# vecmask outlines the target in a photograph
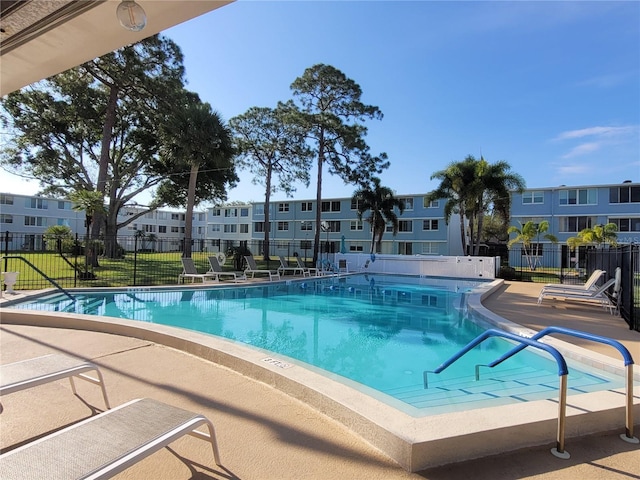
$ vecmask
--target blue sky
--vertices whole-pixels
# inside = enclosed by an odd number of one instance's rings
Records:
[[[367,141],[373,153],[387,152],[392,166],[382,174],[383,184],[401,194],[424,193],[437,187],[429,176],[470,154],[491,161],[506,160],[525,179],[528,188],[568,185],[587,185],[640,180],[640,2],[558,2],[356,1],[352,2],[238,1],[163,32],[183,49],[189,90],[196,92],[227,120],[254,106],[274,107],[278,101],[292,98],[290,84],[309,67],[320,62],[338,68],[362,87],[364,103],[379,106],[385,117],[380,121],[369,121]],[[229,194],[230,200],[261,201],[264,194],[262,187],[251,184],[251,175],[241,174],[241,184]],[[326,175],[323,197],[350,196],[355,188]],[[299,185],[294,198],[315,198],[314,170],[310,189]]]

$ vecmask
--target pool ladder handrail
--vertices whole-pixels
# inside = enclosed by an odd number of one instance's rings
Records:
[[[536,341],[545,336],[555,333],[563,334],[608,345],[614,347],[621,353],[624,362],[626,373],[625,400],[625,433],[620,435],[620,438],[629,443],[640,444],[640,440],[634,436],[633,405],[634,390],[633,379],[633,369],[634,361],[628,349],[621,343],[614,339],[577,330],[569,329],[564,327],[550,326],[538,332],[530,338]],[[480,377],[480,367],[487,367],[492,368],[496,366],[522,350],[528,345],[521,343],[497,359],[486,365],[478,364],[475,368],[476,382]]]
[[[24,262],[32,268],[39,274],[48,281],[55,287],[68,297],[70,299],[75,302],[77,300],[73,296],[62,287],[54,280],[49,277],[31,262],[25,258],[21,256],[3,256],[2,258],[3,260],[14,259],[22,260]]]
[[[556,447],[551,450],[552,454],[559,458],[566,459],[570,458],[570,454],[564,450],[566,409],[567,385],[568,368],[565,359],[558,350],[551,346],[525,337],[521,337],[511,333],[495,329],[488,329],[469,343],[458,352],[439,366],[433,371],[423,371],[424,389],[428,388],[428,383],[427,379],[428,373],[432,373],[439,374],[460,358],[485,340],[491,337],[501,337],[506,338],[527,346],[531,346],[545,351],[553,356],[558,366],[559,385],[558,416],[556,442]]]

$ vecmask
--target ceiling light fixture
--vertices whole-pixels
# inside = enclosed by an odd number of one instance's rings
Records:
[[[118,6],[116,11],[116,15],[121,25],[126,29],[135,32],[141,31],[146,25],[147,19],[146,14],[143,8],[133,0],[122,0]]]

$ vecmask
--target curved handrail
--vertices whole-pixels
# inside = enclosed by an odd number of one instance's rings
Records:
[[[562,327],[551,326],[542,330],[531,337],[532,340],[537,340],[547,335],[554,333],[559,333],[568,335],[609,345],[617,349],[622,354],[625,367],[634,363],[632,356],[626,347],[618,341],[610,338],[570,329]],[[486,366],[493,367],[514,355],[528,346],[522,343],[508,352],[504,354],[496,360]]]
[[[531,337],[532,340],[537,340],[547,335],[555,333],[563,334],[605,344],[614,347],[621,353],[626,369],[626,399],[625,406],[626,410],[625,421],[625,434],[620,435],[623,440],[633,443],[638,443],[638,439],[634,437],[633,404],[634,389],[633,380],[633,367],[634,361],[628,349],[620,342],[614,339],[576,330],[554,326],[550,326],[540,331]],[[525,348],[527,344],[521,343],[494,361],[485,366],[492,368],[501,363]],[[479,367],[482,365],[476,365],[476,381],[479,377]]]
[[[55,281],[49,277],[37,267],[28,260],[21,256],[3,256],[2,259],[17,259],[21,260],[27,264],[64,294],[73,301],[74,301],[75,303],[76,299]]]
[[[431,373],[440,373],[476,346],[488,338],[496,336],[513,340],[526,346],[531,346],[545,351],[553,356],[558,366],[559,386],[558,411],[558,419],[557,428],[556,447],[551,450],[552,454],[560,458],[566,459],[570,458],[569,453],[564,450],[567,386],[568,367],[564,358],[557,349],[532,339],[521,337],[511,333],[495,329],[489,329],[484,332],[473,340],[448,360],[444,362]],[[427,387],[427,377],[428,371],[423,371],[425,389]]]
[[[558,366],[558,375],[568,375],[568,368],[565,360],[558,350],[550,346],[537,341],[536,339],[523,337],[505,331],[494,329],[489,329],[484,332],[473,340],[459,351],[459,352],[443,363],[432,372],[437,374],[441,372],[452,364],[473,348],[488,338],[495,336],[502,337],[513,340],[521,344],[520,349],[530,346],[544,350],[553,356]]]

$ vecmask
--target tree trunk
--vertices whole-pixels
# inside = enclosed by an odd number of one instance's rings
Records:
[[[103,131],[99,166],[98,177],[96,185],[96,190],[104,196],[106,189],[108,174],[108,168],[110,161],[110,150],[113,133],[113,127],[115,124],[117,103],[119,92],[119,88],[112,85],[109,91],[109,98],[106,107],[105,118],[103,126]],[[101,212],[97,212],[94,219],[92,233],[92,238],[96,239],[99,237],[100,229],[104,222],[104,216]]]
[[[316,201],[316,216],[315,214],[316,221],[314,237],[313,266],[317,265],[319,254],[321,226],[322,187],[322,175],[324,151],[324,131],[320,131],[320,136],[319,142],[318,163],[317,187]]]
[[[463,209],[461,208],[459,213],[460,219],[460,224],[461,244],[463,253],[461,254],[466,255],[467,255],[467,247],[465,231],[465,217]]]
[[[188,190],[187,203],[185,217],[185,239],[183,247],[183,258],[191,258],[192,248],[191,244],[192,242],[192,228],[193,212],[195,200],[195,193],[199,168],[198,164],[194,162],[191,166]]]
[[[266,187],[265,196],[264,227],[264,237],[263,258],[266,262],[269,260],[270,244],[270,204],[271,188],[272,166],[270,163],[267,170],[267,175],[265,181]]]

